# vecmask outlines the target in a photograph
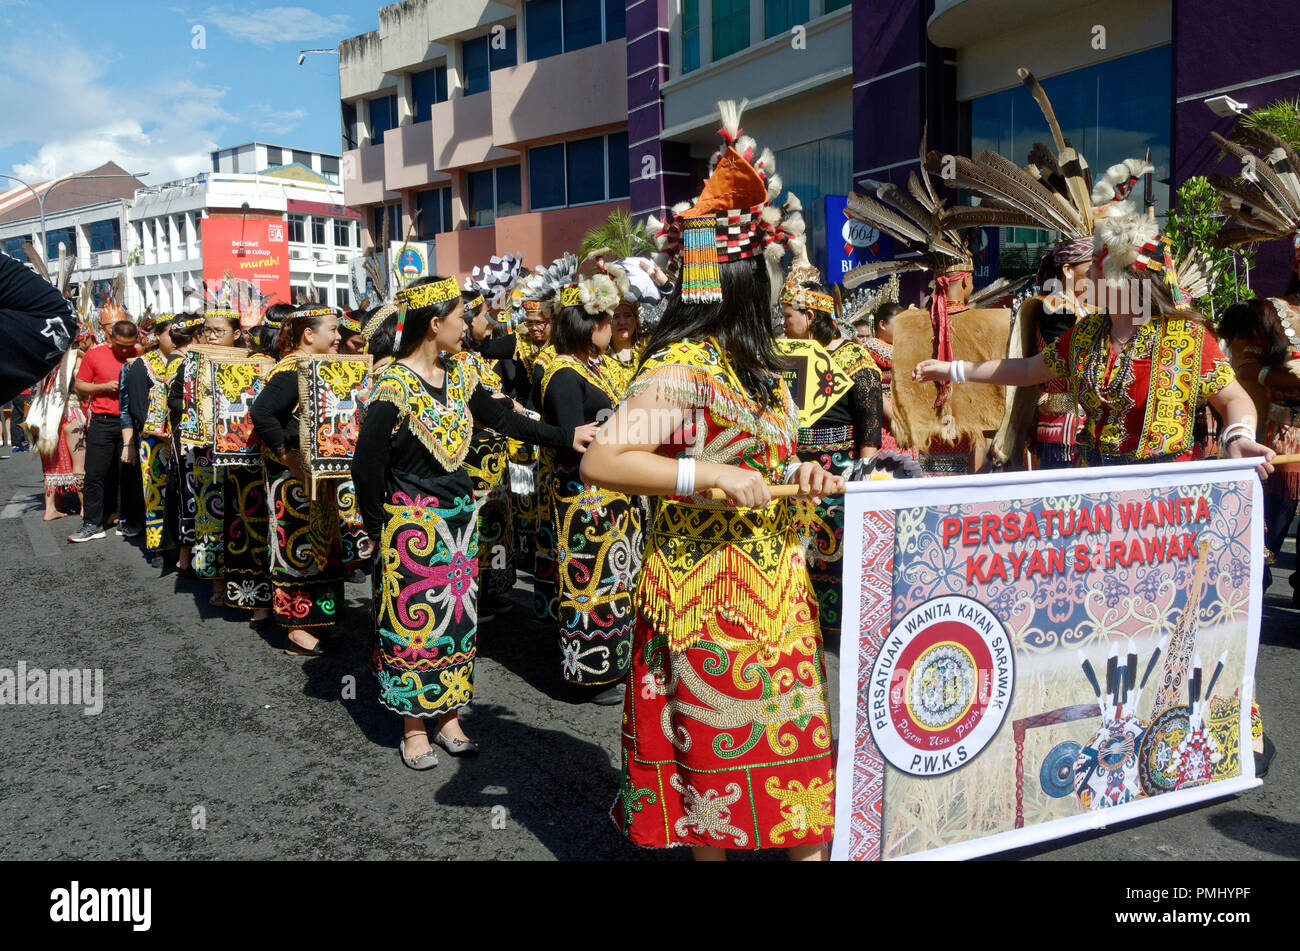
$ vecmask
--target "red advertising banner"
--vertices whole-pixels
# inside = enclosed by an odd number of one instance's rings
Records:
[[[202,220],[203,278],[210,290],[220,287],[228,271],[238,283],[251,285],[253,299],[259,300],[259,310],[276,300],[291,300],[287,231],[286,224],[278,217],[272,218],[234,215],[224,216],[213,215]]]

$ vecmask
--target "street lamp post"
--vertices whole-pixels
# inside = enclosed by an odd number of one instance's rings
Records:
[[[304,65],[307,54],[312,54],[314,53],[338,55],[337,49],[309,49],[300,51],[297,62],[299,66]]]
[[[48,267],[49,259],[48,241],[44,203],[45,197],[58,185],[68,181],[91,179],[102,179],[126,177],[138,179],[149,176],[151,172],[137,173],[127,173],[88,174],[84,175],[73,173],[54,179],[42,192],[38,192],[32,185],[12,175],[0,173],[0,177],[13,181],[27,188],[37,200],[41,234],[41,254]]]

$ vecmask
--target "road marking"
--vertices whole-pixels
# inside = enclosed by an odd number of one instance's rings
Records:
[[[31,500],[33,496],[29,490],[19,490],[0,513],[0,520],[21,518],[28,509]]]
[[[28,512],[23,518],[23,521],[33,548],[37,556],[46,558],[59,556],[60,548],[58,544],[50,535],[41,511]]]

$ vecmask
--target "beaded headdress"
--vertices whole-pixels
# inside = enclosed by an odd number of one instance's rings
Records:
[[[834,316],[835,308],[833,296],[802,286],[806,284],[820,284],[820,271],[808,259],[805,250],[797,257],[788,274],[780,298],[780,304],[789,304],[797,308],[814,310]]]
[[[749,100],[719,102],[724,144],[711,160],[711,174],[698,198],[674,206],[671,219],[663,223],[652,215],[646,222],[660,253],[666,257],[681,256],[681,299],[693,304],[722,301],[719,264],[764,255],[768,268],[774,303],[781,283],[780,262],[787,247],[796,253],[803,249],[805,227],[798,198],[789,192],[783,205],[773,205],[783,186],[775,170],[775,158],[770,149],[759,150],[753,138],[741,134],[740,117]]]
[[[442,280],[405,288],[396,294],[396,301],[400,304],[405,304],[407,309],[416,310],[459,298],[461,294],[460,287],[455,277],[449,277]]]

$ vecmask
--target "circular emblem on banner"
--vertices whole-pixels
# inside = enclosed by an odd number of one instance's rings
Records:
[[[855,219],[846,219],[842,229],[842,237],[846,244],[854,248],[868,248],[878,243],[880,236],[880,232],[866,224]]]
[[[406,279],[418,278],[424,274],[424,258],[418,250],[409,246],[405,246],[396,254],[395,263],[396,270]]]
[[[898,770],[917,776],[938,776],[968,764],[991,740],[1008,714],[1014,685],[1014,650],[1004,626],[988,607],[975,600],[957,595],[933,599],[913,609],[896,624],[883,644],[873,667],[868,697],[869,723],[872,736],[885,759]]]

